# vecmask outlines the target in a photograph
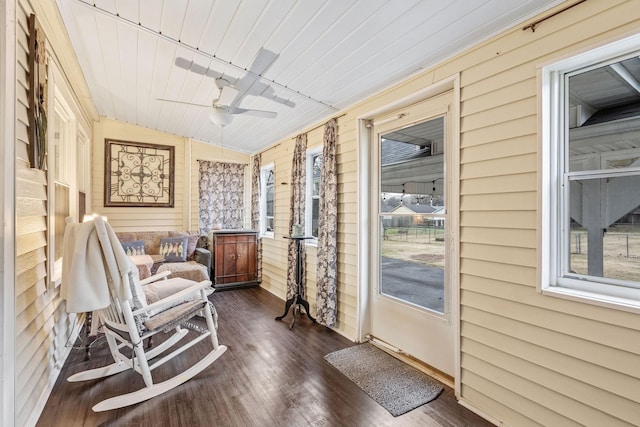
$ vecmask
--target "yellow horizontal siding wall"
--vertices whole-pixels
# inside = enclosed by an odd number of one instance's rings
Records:
[[[16,67],[16,215],[16,277],[15,288],[16,302],[15,311],[16,315],[15,330],[15,356],[15,425],[24,425],[36,406],[39,398],[47,386],[47,381],[51,372],[49,366],[51,358],[48,353],[53,349],[49,342],[52,336],[53,327],[51,297],[45,294],[47,288],[46,249],[46,227],[47,205],[46,176],[44,172],[28,169],[28,92],[29,88],[28,75],[28,17],[33,12],[28,2],[24,1],[17,5],[16,16],[17,20],[16,47],[17,62]]]
[[[640,420],[640,326],[638,315],[544,296],[536,291],[539,246],[537,201],[538,179],[538,116],[537,67],[541,64],[574,53],[632,30],[640,31],[640,3],[636,1],[588,1],[541,23],[534,32],[515,28],[443,64],[432,73],[439,76],[461,72],[460,228],[461,342],[461,398],[508,425],[527,426],[532,425],[636,425]]]
[[[357,295],[358,291],[357,272],[357,215],[356,211],[357,189],[357,147],[355,143],[355,123],[345,117],[338,118],[337,140],[338,206],[337,262],[338,266],[338,309],[336,331],[353,340],[356,340],[357,318]],[[293,150],[295,145],[295,139],[287,139],[261,153],[261,165],[274,163],[275,179],[275,230],[274,237],[262,237],[263,253],[263,287],[282,299],[286,299],[287,241],[284,237],[290,234],[289,225],[290,187]],[[306,290],[312,316],[316,311],[316,295],[317,251],[315,246],[307,246],[306,265]],[[321,124],[307,132],[307,149],[322,147],[325,127]]]
[[[261,153],[261,166],[273,163],[275,176],[274,213],[274,237],[262,237],[262,281],[261,286],[282,299],[286,299],[287,255],[287,241],[283,237],[289,235],[289,206],[292,158],[294,144],[294,140],[286,140]]]
[[[337,326],[337,330],[347,337],[353,340],[357,340],[358,312],[358,259],[357,231],[358,227],[357,212],[358,186],[358,162],[356,138],[356,122],[348,114],[338,119],[337,144],[337,152],[336,156],[338,179],[338,193],[337,270],[338,285]]]
[[[46,253],[46,214],[46,177],[44,172],[27,168],[23,165],[16,169],[16,281],[15,285],[16,303],[16,364],[16,425],[23,425],[30,415],[46,385],[50,372],[48,368],[51,358],[50,352],[53,348],[49,341],[53,338],[53,313],[57,304],[53,302],[51,294],[46,294],[47,286]]]
[[[16,369],[16,425],[27,425],[33,418],[35,409],[43,404],[48,389],[53,386],[52,381],[60,369],[70,349],[67,344],[76,324],[76,314],[66,314],[64,303],[60,298],[60,288],[50,286],[47,271],[47,185],[45,172],[20,165],[16,169],[16,266],[15,299]]]
[[[29,50],[29,17],[32,12],[28,2],[22,1],[17,4],[16,17],[16,122],[16,158],[17,162],[28,167],[28,131],[29,121],[28,117],[29,99],[29,82],[28,78],[29,70],[28,54]]]

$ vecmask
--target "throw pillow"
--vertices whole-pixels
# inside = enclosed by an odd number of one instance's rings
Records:
[[[141,239],[136,241],[121,242],[126,254],[129,256],[141,255],[145,255],[145,248],[144,243]]]
[[[160,248],[159,252],[164,258],[165,262],[182,262],[186,261],[187,253],[188,237],[186,236],[184,237],[169,237],[160,239]]]
[[[169,237],[188,237],[187,254],[187,260],[192,260],[194,255],[195,250],[198,242],[199,234],[197,233],[177,231],[169,231]]]

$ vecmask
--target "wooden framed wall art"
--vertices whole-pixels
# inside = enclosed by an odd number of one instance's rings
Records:
[[[174,207],[174,170],[175,162],[174,153],[175,147],[162,145],[105,139],[105,172],[104,207]]]

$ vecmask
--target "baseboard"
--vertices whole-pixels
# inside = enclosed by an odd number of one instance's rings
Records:
[[[503,425],[502,421],[499,420],[494,417],[489,415],[483,411],[474,406],[473,404],[462,398],[459,398],[458,401],[459,404],[472,412],[497,426],[502,427]]]
[[[454,378],[423,362],[403,352],[399,349],[381,340],[370,335],[367,335],[368,340],[371,344],[415,368],[451,388],[454,388]]]

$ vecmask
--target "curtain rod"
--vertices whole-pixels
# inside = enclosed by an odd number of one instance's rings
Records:
[[[225,163],[229,163],[241,165],[245,166],[249,166],[249,163],[245,163],[241,161],[230,161],[214,160],[200,159],[196,159],[197,162],[202,162],[206,161],[206,162]]]
[[[556,12],[538,20],[522,28],[523,31],[530,29],[534,32],[535,32],[536,26],[541,23],[557,15],[566,11],[568,11],[567,10],[587,1],[588,0],[580,0],[575,3],[568,6]]]
[[[309,133],[315,130],[321,128],[319,127],[325,126],[327,122],[333,119],[337,119],[336,120],[347,115],[347,113],[344,113],[340,115],[327,120],[326,122],[316,126],[302,133]],[[295,136],[290,139],[295,140],[299,134]]]

